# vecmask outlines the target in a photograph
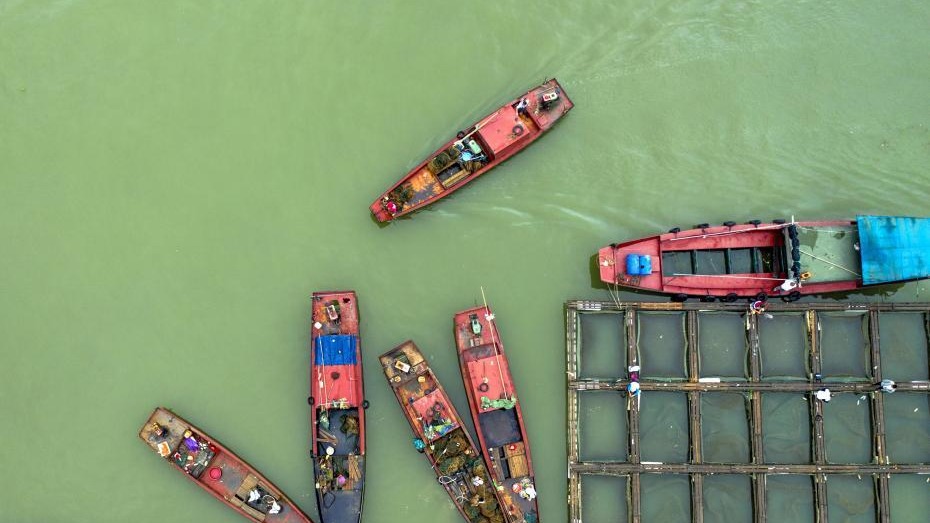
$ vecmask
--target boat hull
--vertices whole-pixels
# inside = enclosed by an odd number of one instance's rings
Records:
[[[535,141],[546,132],[572,108],[573,104],[556,79],[551,79],[519,96],[460,132],[412,169],[371,204],[370,211],[378,222],[388,222],[421,209],[451,194],[489,171]],[[527,108],[518,111],[518,104],[525,99]],[[554,99],[548,102],[543,99],[555,95]]]
[[[486,466],[497,484],[504,486],[499,495],[511,521],[522,523],[539,522],[539,515],[535,481],[528,436],[524,423],[521,404],[517,397],[514,383],[493,314],[488,306],[480,306],[456,313],[452,319],[461,372],[472,417]],[[492,405],[491,400],[505,400],[502,405]]]
[[[314,292],[312,299],[311,345],[310,358],[310,395],[307,400],[311,407],[310,433],[311,437],[311,455],[314,467],[316,495],[322,523],[359,523],[362,514],[365,480],[365,409],[358,301],[354,291]]]
[[[155,409],[139,432],[140,439],[163,457],[170,465],[213,496],[249,520],[259,523],[312,523],[311,519],[307,516],[273,484],[247,463],[203,431],[167,409],[160,407]],[[272,498],[282,509],[278,514],[267,513]],[[248,501],[249,493],[254,490],[261,496],[253,502]],[[190,447],[184,434],[190,430],[193,443]],[[157,424],[167,432],[161,435],[152,424]]]

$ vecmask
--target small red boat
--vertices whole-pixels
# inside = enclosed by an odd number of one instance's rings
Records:
[[[383,370],[408,421],[415,434],[414,447],[419,451],[425,453],[440,483],[445,489],[465,520],[471,523],[510,521],[502,510],[495,488],[480,455],[447,394],[436,378],[422,354],[415,344],[409,340],[379,357]]]
[[[155,409],[140,431],[138,437],[189,479],[218,499],[253,522],[280,523],[312,523],[311,519],[307,516],[276,487],[260,473],[208,435],[169,410],[160,407]]]
[[[699,295],[707,300],[721,298],[728,301],[751,296],[761,299],[778,295],[789,301],[798,299],[801,295],[853,291],[866,286],[906,281],[930,277],[930,219],[892,216],[859,216],[853,221],[763,222],[754,220],[746,224],[728,222],[721,226],[700,225],[693,229],[682,231],[676,228],[667,233],[603,247],[598,253],[600,279],[609,284],[673,294],[680,300]]]
[[[488,171],[533,142],[552,127],[573,105],[557,81],[551,79],[521,95],[459,133],[409,172],[371,205],[370,210],[379,222],[387,222],[426,206],[450,194]]]
[[[485,305],[458,312],[454,317],[453,324],[462,375],[472,417],[485,463],[497,485],[503,486],[498,494],[512,522],[535,523],[539,521],[535,481],[528,438],[509,365],[491,310]]]
[[[367,403],[364,397],[358,304],[356,294],[352,291],[337,292],[315,292],[312,297],[311,355],[310,374],[311,436],[312,455],[316,480],[315,486],[322,523],[359,523],[363,504],[365,461],[365,410]]]

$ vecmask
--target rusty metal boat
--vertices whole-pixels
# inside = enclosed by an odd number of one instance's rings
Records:
[[[354,291],[315,292],[312,296],[311,354],[310,359],[310,395],[307,400],[311,407],[311,454],[314,467],[316,492],[321,521],[325,523],[358,523],[361,519],[365,481],[365,409],[367,405],[364,395],[358,301]]]
[[[731,301],[741,297],[754,297],[761,300],[774,295],[792,302],[803,295],[854,291],[870,286],[921,279],[930,277],[930,218],[860,215],[855,220],[797,221],[776,220],[765,224],[757,219],[744,224],[727,222],[720,226],[701,224],[689,230],[672,229],[667,233],[610,245],[598,251],[600,281],[621,286],[672,294],[678,301],[694,295],[709,301],[717,299]]]
[[[574,106],[556,79],[550,79],[505,104],[473,125],[463,130],[412,169],[371,204],[370,211],[379,222],[386,222],[409,214],[451,194],[495,167],[535,141],[547,131]]]
[[[493,313],[486,304],[456,313],[453,319],[454,333],[463,381],[479,444],[487,467],[496,485],[501,486],[499,496],[512,522],[535,523],[539,521],[537,494],[529,444],[521,407]]]
[[[501,523],[509,520],[506,513],[502,510],[496,490],[481,457],[450,399],[430,368],[422,353],[414,343],[409,340],[379,357],[382,368],[414,433],[414,447],[426,456],[437,477],[464,519],[470,523]]]
[[[258,523],[313,523],[309,517],[265,477],[206,433],[167,409],[160,407],[155,409],[139,432],[139,436],[149,447],[190,480],[219,500],[251,521]]]

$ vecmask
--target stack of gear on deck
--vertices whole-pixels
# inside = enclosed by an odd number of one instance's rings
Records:
[[[358,416],[354,416],[348,414],[344,414],[340,416],[341,423],[340,430],[348,436],[354,436],[358,438],[360,434],[359,420]]]
[[[463,163],[463,168],[470,173],[473,173],[481,169],[485,164],[481,161],[475,160],[471,160]]]
[[[453,147],[450,148],[441,152],[428,163],[427,167],[429,171],[435,175],[437,175],[458,159],[459,151]]]

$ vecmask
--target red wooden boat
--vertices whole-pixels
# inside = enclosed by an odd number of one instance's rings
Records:
[[[471,523],[509,521],[501,506],[491,479],[479,453],[447,394],[436,378],[422,354],[415,344],[409,340],[379,357],[386,376],[405,415],[415,434],[414,445],[418,451],[425,453],[438,479],[465,520]]]
[[[667,233],[603,247],[598,253],[600,279],[609,284],[673,294],[680,300],[693,296],[731,301],[739,297],[755,296],[760,299],[770,296],[780,296],[789,301],[806,294],[852,291],[868,286],[930,277],[930,219],[887,216],[858,216],[854,221],[762,222],[755,220],[743,225],[730,222],[714,227],[702,224],[691,230],[682,231],[676,228]]]
[[[573,105],[557,81],[551,79],[521,95],[459,133],[409,172],[374,202],[369,209],[379,222],[386,222],[420,209],[452,193],[526,147],[551,128]]]
[[[155,409],[139,433],[139,437],[176,469],[184,473],[187,478],[253,522],[280,523],[312,523],[311,519],[266,478],[248,464],[205,433],[167,409],[159,407]]]
[[[500,498],[512,521],[524,523],[535,523],[539,521],[535,482],[528,439],[507,358],[492,314],[488,306],[484,305],[459,312],[454,316],[453,323],[461,370],[470,409],[485,463],[497,485],[501,485]]]
[[[368,404],[364,398],[358,303],[354,291],[338,292],[315,292],[312,297],[311,353],[310,372],[311,442],[318,504],[322,523],[358,523],[361,517],[363,502],[365,463],[365,408]]]

